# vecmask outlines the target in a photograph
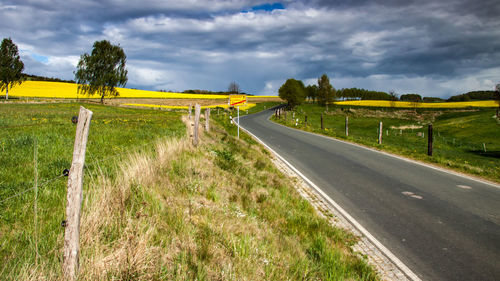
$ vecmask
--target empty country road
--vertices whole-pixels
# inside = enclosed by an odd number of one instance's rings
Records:
[[[423,280],[500,280],[500,186],[486,183],[459,176],[337,140],[292,129],[274,123],[268,120],[273,111],[267,110],[263,112],[239,118],[241,126],[253,134],[285,159],[344,209],[408,267]]]

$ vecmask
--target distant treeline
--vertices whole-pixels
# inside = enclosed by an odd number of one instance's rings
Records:
[[[452,96],[446,100],[436,97],[423,97],[418,94],[402,94],[399,98],[394,94],[392,95],[386,92],[374,91],[364,89],[354,88],[347,88],[347,89],[336,90],[336,97],[339,99],[349,99],[372,100],[397,100],[415,102],[453,102],[465,101],[484,100],[493,100],[498,99],[498,96],[496,97],[495,91],[473,91],[460,95]]]
[[[373,100],[393,100],[393,97],[387,93],[383,92],[366,90],[366,89],[351,88],[347,88],[345,89],[337,90],[336,95],[337,93],[337,98],[350,99]]]
[[[236,94],[231,92],[225,91],[216,91],[202,90],[196,89],[194,90],[187,90],[183,91],[183,93],[192,94],[197,94],[214,95],[225,95]],[[252,94],[248,94],[243,92],[244,93],[237,93],[243,95],[248,95],[252,96]]]
[[[50,78],[42,76],[27,74],[23,74],[24,78],[28,81],[39,81],[58,82],[62,82],[71,83],[75,83],[75,81],[73,80],[67,80],[56,78]]]
[[[468,101],[481,100],[495,100],[495,91],[472,91],[467,93],[450,97],[447,101],[452,102]]]

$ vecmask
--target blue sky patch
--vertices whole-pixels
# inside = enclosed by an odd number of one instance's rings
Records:
[[[48,63],[48,57],[42,55],[34,54],[36,53],[32,53],[30,54],[32,58],[39,62],[44,63]]]
[[[259,5],[252,7],[252,11],[260,11],[258,10],[267,11],[271,11],[279,9],[281,9],[282,10],[286,8],[283,5],[283,4],[277,2],[272,4],[267,3],[265,4]]]

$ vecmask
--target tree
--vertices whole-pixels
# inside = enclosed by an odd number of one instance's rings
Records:
[[[239,85],[235,82],[234,81],[230,83],[228,87],[228,92],[232,94],[236,94],[240,93],[240,89]]]
[[[307,97],[313,101],[313,103],[315,102],[317,97],[317,93],[318,87],[315,85],[308,85],[306,88]]]
[[[422,97],[418,94],[404,94],[400,96],[400,100],[403,101],[416,102],[420,102],[422,101]]]
[[[287,101],[289,107],[293,109],[296,106],[301,104],[305,99],[306,95],[306,91],[304,85],[301,81],[293,79],[289,79],[279,88],[279,97],[282,99]]]
[[[398,101],[398,96],[394,90],[390,90],[389,92],[389,96],[391,97],[390,101],[391,107],[395,107],[396,103],[397,99]]]
[[[105,96],[110,96],[117,97],[119,94],[115,87],[121,86],[125,86],[128,80],[127,75],[128,71],[125,69],[126,55],[121,47],[113,45],[108,40],[103,40],[94,42],[92,53],[90,55],[86,53],[81,56],[75,74],[75,79],[78,84],[78,93],[89,95],[100,94],[102,104]]]
[[[8,90],[18,84],[20,85],[24,80],[25,78],[22,72],[24,69],[24,65],[19,56],[17,47],[10,38],[4,38],[1,44],[0,49],[0,91],[6,90],[6,94],[5,99],[8,100]]]
[[[331,84],[330,83],[328,76],[324,73],[318,80],[318,88],[317,92],[318,100],[319,100],[321,104],[328,106],[328,105],[334,98],[335,90]]]

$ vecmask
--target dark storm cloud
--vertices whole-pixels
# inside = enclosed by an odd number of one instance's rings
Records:
[[[500,6],[496,1],[429,0],[411,1],[248,1],[244,0],[166,1],[154,0],[134,1],[116,0],[90,1],[46,0],[0,1],[0,37],[11,37],[20,47],[27,72],[70,79],[79,57],[83,52],[89,52],[94,41],[107,39],[123,47],[128,56],[129,86],[138,88],[180,90],[195,88],[224,90],[231,80],[238,81],[245,92],[273,94],[287,78],[293,77],[311,82],[325,72],[329,75],[336,87],[364,87],[387,91],[391,89],[443,96],[470,90],[492,87],[500,78],[500,21],[498,17]]]

